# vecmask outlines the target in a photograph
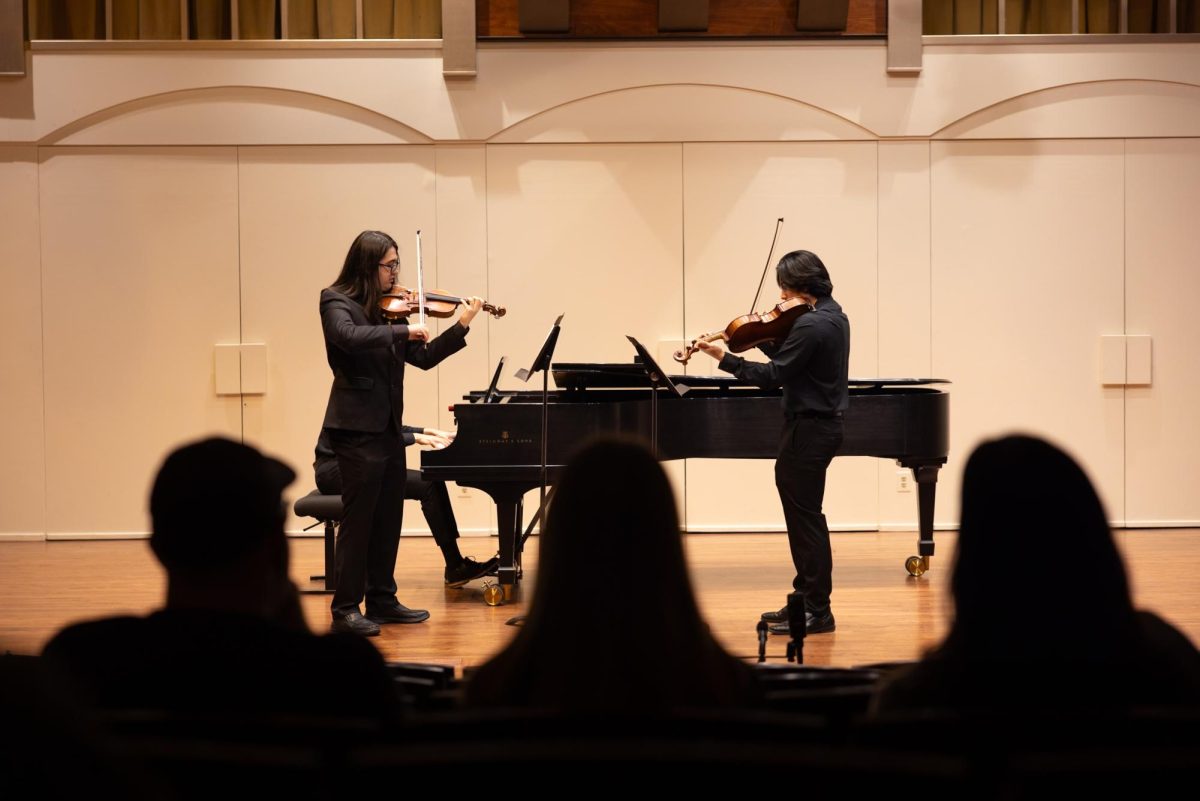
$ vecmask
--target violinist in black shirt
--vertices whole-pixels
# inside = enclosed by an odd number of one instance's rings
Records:
[[[775,467],[776,483],[785,515],[791,553],[796,572],[792,587],[804,596],[808,634],[831,632],[836,626],[830,607],[832,560],[828,527],[822,510],[826,471],[843,438],[843,413],[848,407],[849,320],[831,294],[833,286],[826,268],[817,255],[800,249],[781,257],[775,271],[783,300],[798,298],[815,308],[797,318],[782,343],[759,346],[771,360],[766,364],[748,361],[708,342],[697,342],[698,347],[720,361],[719,367],[750,383],[766,388],[782,386],[785,424]],[[789,634],[786,608],[762,613],[773,634]]]

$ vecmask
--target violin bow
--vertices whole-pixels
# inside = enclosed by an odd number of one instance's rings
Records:
[[[419,228],[416,232],[416,256],[417,278],[418,310],[419,323],[423,325],[426,324],[426,315],[425,298],[423,290],[423,268],[421,238],[421,232]]]
[[[776,227],[768,255],[753,302],[750,308],[749,314],[754,314],[757,307],[758,302],[767,271],[770,266],[773,253],[784,218],[778,218]]]

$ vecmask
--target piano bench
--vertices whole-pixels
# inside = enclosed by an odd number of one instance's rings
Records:
[[[335,570],[335,545],[336,531],[344,512],[341,495],[322,494],[318,490],[314,490],[307,495],[296,500],[294,504],[294,511],[297,516],[314,518],[324,526],[324,561],[325,571],[323,575],[314,575],[309,578],[314,581],[323,581],[323,587],[314,589],[300,589],[303,594],[328,594],[334,592]]]

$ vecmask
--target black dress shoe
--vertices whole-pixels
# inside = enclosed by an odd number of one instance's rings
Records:
[[[455,568],[446,567],[444,575],[446,585],[452,588],[461,588],[471,581],[486,576],[495,571],[499,563],[499,558],[495,556],[482,564],[470,557],[464,557],[461,563]]]
[[[806,613],[806,635],[834,632],[836,627],[835,621],[831,611],[819,616],[815,616],[810,613]],[[791,635],[789,624],[785,622],[769,625],[768,630],[771,634],[782,635]]]
[[[771,623],[786,622],[788,618],[787,615],[787,608],[786,606],[776,611],[768,611],[761,614],[760,619]]]
[[[368,605],[366,617],[371,622],[380,624],[395,623],[401,623],[406,624],[423,622],[431,616],[427,610],[411,609],[396,601],[391,604],[377,607]]]
[[[332,620],[331,631],[335,632],[355,634],[362,636],[378,636],[381,628],[375,623],[363,616],[358,610],[343,615],[335,615]]]

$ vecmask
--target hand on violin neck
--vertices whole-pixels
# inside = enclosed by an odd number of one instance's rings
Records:
[[[430,338],[430,333],[427,325],[418,323],[408,325],[408,341],[428,341]]]
[[[723,347],[703,340],[699,340],[695,343],[697,348],[718,361],[723,357],[725,352]]]
[[[459,321],[465,328],[469,328],[471,322],[482,308],[484,300],[476,295],[465,299],[464,309],[460,317]]]

